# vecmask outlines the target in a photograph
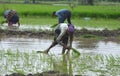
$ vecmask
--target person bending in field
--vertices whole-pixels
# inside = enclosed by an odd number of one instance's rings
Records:
[[[8,26],[14,26],[12,25],[18,23],[18,26],[20,26],[19,17],[16,11],[14,10],[6,10],[4,13],[4,18],[6,18],[6,21],[1,22],[3,23],[7,22],[8,24]]]
[[[74,26],[70,24],[65,23],[61,23],[57,25],[55,29],[55,34],[53,43],[44,51],[44,53],[48,53],[51,48],[58,44],[62,45],[63,46],[62,53],[63,54],[64,54],[66,49],[69,50],[65,53],[68,53],[72,47],[73,37],[74,33],[75,29],[74,31]],[[69,41],[69,45],[68,43]]]
[[[59,23],[65,23],[63,22],[67,19],[68,24],[71,24],[71,11],[66,9],[61,9],[57,11],[54,11],[52,15],[55,16],[57,16],[59,20]]]

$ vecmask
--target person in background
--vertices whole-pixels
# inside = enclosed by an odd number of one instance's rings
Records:
[[[67,19],[68,24],[71,24],[71,11],[67,9],[61,9],[57,11],[54,11],[52,15],[55,16],[57,16],[59,20],[58,24],[61,23],[65,23],[63,22]]]
[[[7,10],[5,11],[4,12],[4,18],[6,18],[6,21],[3,21],[2,24],[6,22],[8,23],[8,26],[14,26],[12,25],[18,23],[18,26],[20,26],[19,17],[16,11],[14,10]]]
[[[61,23],[57,25],[55,29],[55,33],[54,40],[50,46],[43,52],[47,54],[48,54],[49,50],[56,45],[59,44],[63,46],[62,53],[63,54],[65,54],[65,52],[66,48],[68,51],[66,53],[70,53],[69,52],[72,47],[73,37],[74,33],[75,29],[74,31],[74,26],[70,24],[69,25],[66,23]],[[69,45],[68,43],[69,41]],[[68,28],[68,26],[69,26],[69,27]]]

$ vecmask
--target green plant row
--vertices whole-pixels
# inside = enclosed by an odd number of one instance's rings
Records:
[[[81,53],[81,55],[79,56],[73,55],[75,54],[69,55],[70,54],[64,55],[59,56],[54,54],[55,55],[51,55],[39,54],[34,51],[28,52],[26,51],[28,50],[24,50],[27,52],[22,52],[19,50],[14,50],[14,51],[10,49],[6,50],[2,49],[4,50],[0,50],[0,70],[1,68],[0,74],[2,76],[1,74],[12,73],[17,72],[15,73],[26,74],[31,73],[42,72],[51,70],[60,71],[61,73],[72,74],[85,75],[92,76],[90,75],[101,76],[119,76],[120,74],[120,56],[116,55],[117,56],[109,55],[96,54],[86,53]],[[92,73],[87,73],[90,72]]]
[[[20,14],[18,15],[25,16],[52,16],[52,12],[57,10],[65,8],[66,9],[68,9],[72,11],[72,17],[79,17],[77,18],[86,17],[91,17],[100,18],[98,17],[103,18],[119,18],[120,16],[120,11],[119,13],[120,9],[119,6],[76,6],[72,8],[69,6],[52,5],[48,5],[32,4],[0,4],[0,8],[3,8],[1,9],[0,9],[0,13],[1,17],[3,15],[3,11],[6,9],[11,9],[18,10],[16,11]]]

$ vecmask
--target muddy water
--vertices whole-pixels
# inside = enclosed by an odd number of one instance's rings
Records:
[[[22,25],[19,27],[19,31],[20,30],[29,30],[33,29],[38,30],[51,30],[53,29],[49,27],[52,25],[24,25],[26,24]],[[104,30],[104,28],[95,28],[87,27],[83,27],[89,30]],[[2,29],[7,29],[8,27],[6,23],[4,24],[2,25],[4,26],[0,26]],[[74,27],[79,30],[83,28],[81,27],[80,27],[76,26],[78,27]],[[14,28],[18,28],[18,26],[17,25],[13,25],[16,27]]]
[[[73,47],[74,47],[80,51],[82,53],[91,53],[98,54],[98,53],[106,55],[110,54],[115,55],[119,55],[120,53],[120,41],[115,39],[98,40],[88,39],[81,39],[83,40],[75,41],[73,43]],[[9,38],[1,38],[0,41],[0,50],[4,50],[2,49],[6,50],[10,49],[14,51],[17,50],[19,50],[23,52],[25,51],[26,52],[28,51],[29,52],[43,50],[44,50],[51,44],[52,40],[50,39],[45,38],[41,39],[37,38],[17,38],[11,37]],[[51,49],[50,52],[51,53],[57,54],[61,54],[61,51],[62,49],[60,45],[57,45],[57,46]]]

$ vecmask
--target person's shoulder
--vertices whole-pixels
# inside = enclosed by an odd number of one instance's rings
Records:
[[[68,28],[68,24],[66,23],[61,23],[59,24],[61,29],[67,29]]]

